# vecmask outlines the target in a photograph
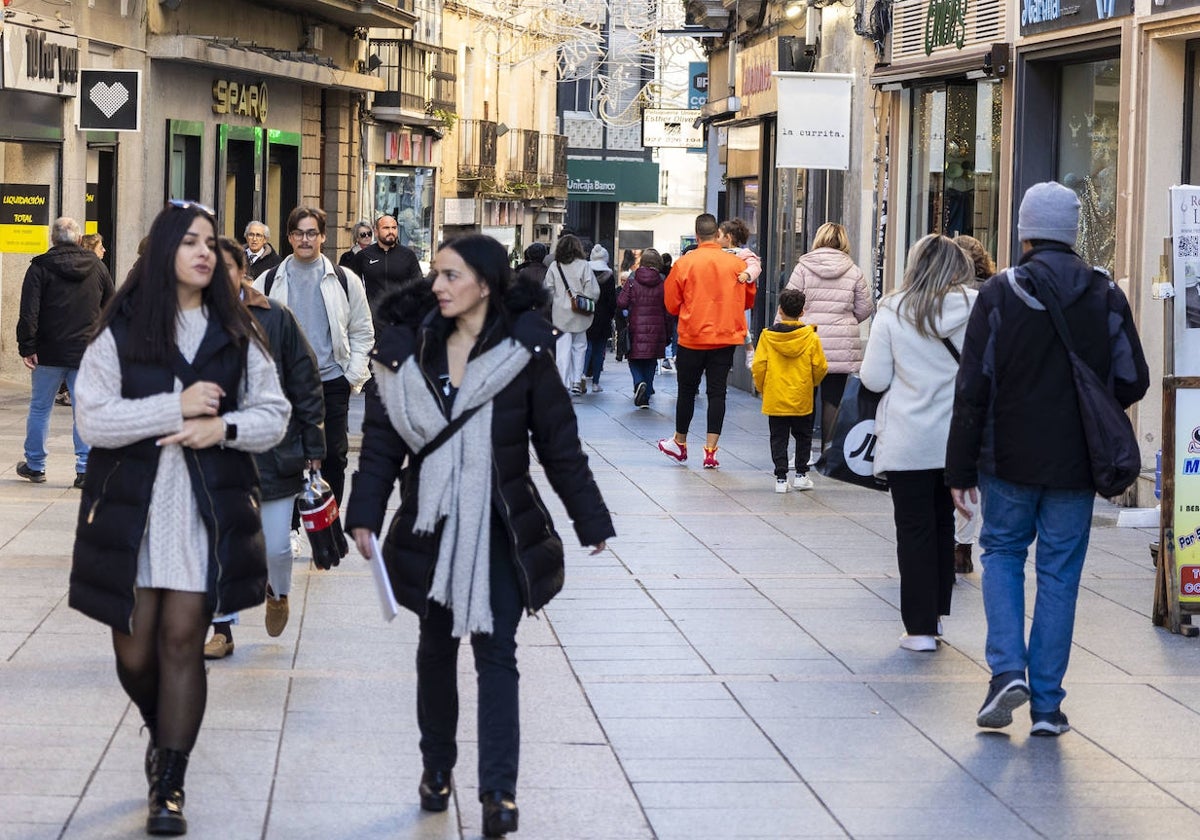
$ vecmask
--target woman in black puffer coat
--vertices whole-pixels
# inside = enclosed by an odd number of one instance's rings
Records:
[[[420,616],[417,701],[424,771],[418,793],[424,810],[445,811],[452,791],[451,772],[457,760],[457,651],[461,637],[470,636],[479,682],[479,780],[485,837],[517,830],[516,786],[519,743],[518,686],[515,634],[522,611],[538,611],[563,587],[563,546],[530,475],[529,446],[531,440],[549,482],[564,503],[580,543],[601,551],[615,530],[582,451],[574,413],[553,359],[554,330],[536,310],[544,303],[545,290],[511,276],[504,247],[489,237],[471,234],[442,245],[435,258],[435,280],[415,282],[382,299],[376,312],[381,328],[373,357],[378,396],[368,395],[359,468],[355,475],[345,522],[364,556],[369,556],[371,535],[382,532],[386,506],[397,478],[401,481],[401,505],[383,541],[382,552],[396,600]]]

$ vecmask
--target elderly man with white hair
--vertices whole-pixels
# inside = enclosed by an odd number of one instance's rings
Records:
[[[260,221],[255,220],[248,223],[244,231],[245,249],[247,264],[247,274],[252,281],[266,271],[280,264],[282,258],[269,242],[270,234],[269,227]]]

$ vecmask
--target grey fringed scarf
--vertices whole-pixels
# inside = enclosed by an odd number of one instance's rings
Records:
[[[472,633],[490,634],[493,626],[489,581],[490,549],[489,536],[492,483],[492,400],[529,362],[532,353],[512,339],[507,339],[469,361],[452,408],[452,418],[476,406],[482,407],[447,440],[424,458],[421,464],[414,534],[431,534],[439,522],[445,520],[430,597],[453,612],[453,636],[460,638]],[[448,423],[413,356],[393,372],[377,365],[375,371],[381,397],[393,426],[413,452],[420,452]]]

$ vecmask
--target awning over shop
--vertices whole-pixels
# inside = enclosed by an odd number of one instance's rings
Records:
[[[148,54],[151,59],[184,62],[233,69],[261,75],[283,78],[302,84],[312,84],[331,88],[364,91],[386,91],[386,81],[378,77],[332,67],[324,64],[291,58],[284,54],[268,52],[258,48],[216,39],[182,35],[153,35],[148,40]]]
[[[627,202],[654,203],[659,201],[659,166],[654,162],[586,159],[568,159],[567,174],[568,200],[588,202]]]
[[[909,61],[892,65],[877,65],[869,78],[869,83],[874,86],[910,84],[923,79],[936,79],[960,77],[976,78],[1008,76],[1009,70],[1009,45],[1002,43],[988,46],[982,49],[963,50],[948,56],[942,55],[925,60]]]

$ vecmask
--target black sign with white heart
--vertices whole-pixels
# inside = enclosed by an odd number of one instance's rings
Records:
[[[79,70],[79,130],[113,131],[140,131],[140,70],[81,70]]]

